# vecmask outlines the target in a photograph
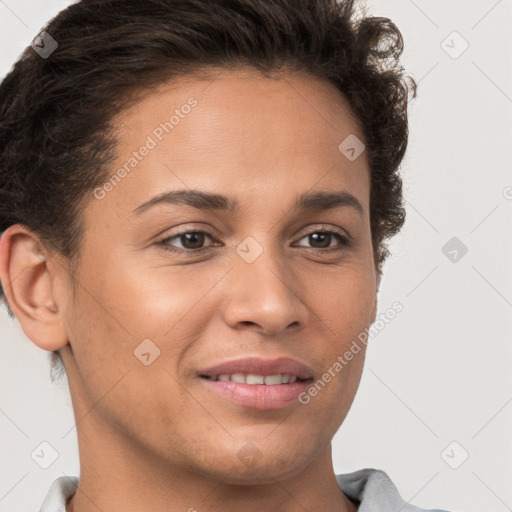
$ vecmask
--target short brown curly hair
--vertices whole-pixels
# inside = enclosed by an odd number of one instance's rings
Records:
[[[389,253],[384,242],[400,230],[405,220],[401,180],[398,169],[406,150],[408,138],[407,106],[410,92],[415,98],[417,85],[411,77],[404,76],[399,58],[403,50],[403,39],[397,27],[387,18],[363,15],[357,18],[353,0],[81,0],[69,6],[46,24],[44,30],[59,44],[54,52],[44,59],[29,45],[0,84],[0,232],[19,222],[37,233],[45,243],[72,261],[79,250],[83,229],[81,215],[92,190],[107,181],[111,163],[116,159],[116,139],[111,128],[111,120],[135,100],[137,93],[163,82],[210,67],[230,68],[249,67],[265,72],[284,70],[305,71],[331,82],[341,91],[362,127],[371,176],[370,203],[370,220],[376,267],[380,279],[382,265]],[[0,299],[6,299],[0,286]]]

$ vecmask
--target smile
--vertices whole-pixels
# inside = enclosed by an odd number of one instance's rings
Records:
[[[245,383],[251,385],[274,385],[291,384],[297,381],[303,381],[307,379],[299,379],[297,376],[288,374],[266,375],[266,376],[254,374],[249,374],[236,373],[232,374],[222,374],[215,376],[205,376],[203,377],[215,381]]]

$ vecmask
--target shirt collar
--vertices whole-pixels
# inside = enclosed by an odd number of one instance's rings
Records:
[[[406,502],[401,498],[395,485],[384,471],[372,468],[366,468],[350,473],[336,475],[337,482],[344,494],[356,501],[360,502],[358,512],[387,512],[400,510],[400,512],[447,512],[439,509],[431,510],[421,509]],[[78,477],[63,476],[56,479],[52,484],[39,512],[66,512],[66,503],[73,496],[77,489],[79,481]]]

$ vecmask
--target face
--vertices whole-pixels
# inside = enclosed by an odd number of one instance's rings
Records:
[[[365,153],[350,161],[337,147],[351,134],[364,138],[342,95],[331,84],[304,74],[263,77],[251,71],[224,72],[203,80],[182,79],[152,92],[116,120],[120,155],[111,173],[117,176],[95,191],[84,212],[85,231],[76,278],[75,293],[68,296],[64,316],[70,344],[62,351],[68,374],[80,431],[99,432],[99,425],[118,446],[125,444],[164,465],[177,467],[237,483],[262,481],[299,472],[325,451],[352,404],[360,379],[364,358],[363,349],[309,400],[299,399],[346,352],[359,333],[371,324],[375,315],[376,281],[369,218],[369,171]],[[297,377],[296,383],[281,383],[285,374]]]

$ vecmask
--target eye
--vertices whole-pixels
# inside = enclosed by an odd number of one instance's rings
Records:
[[[214,240],[213,234],[204,230],[187,230],[183,230],[163,239],[155,244],[167,251],[181,253],[197,253],[215,246],[216,245],[204,246],[206,239]],[[302,240],[307,238],[312,245],[311,249],[323,252],[341,250],[351,245],[349,237],[342,232],[336,230],[321,228],[311,232],[301,238]],[[339,244],[332,246],[332,242],[337,240]]]
[[[311,232],[300,239],[301,240],[306,238],[309,239],[309,243],[313,244],[312,249],[328,251],[331,250],[340,250],[349,246],[350,246],[350,241],[348,236],[341,232],[334,230],[322,228]],[[331,243],[336,239],[338,242],[338,247],[331,247]]]
[[[206,238],[209,238],[213,240],[213,235],[207,231],[199,230],[189,230],[180,232],[170,237],[163,239],[159,242],[156,243],[165,250],[173,252],[198,252],[209,247],[203,247]],[[173,247],[177,242],[171,243],[172,240],[177,240],[181,245],[181,247]]]

